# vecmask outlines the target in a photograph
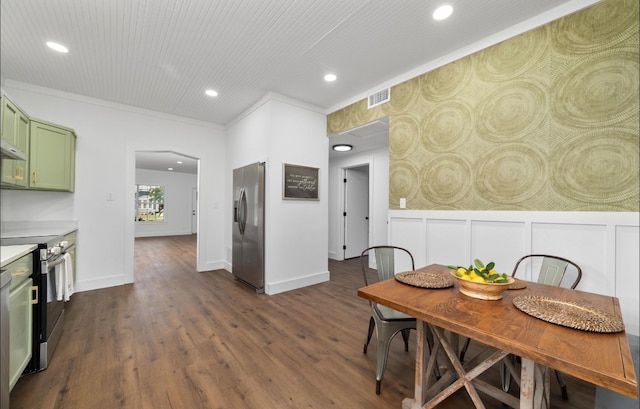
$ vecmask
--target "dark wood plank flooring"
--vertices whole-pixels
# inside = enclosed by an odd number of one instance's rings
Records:
[[[369,316],[368,303],[355,294],[362,284],[358,260],[330,261],[331,282],[272,296],[260,295],[233,280],[229,273],[222,270],[199,273],[195,270],[195,235],[137,239],[135,246],[135,284],[78,293],[73,296],[67,312],[63,337],[47,370],[20,378],[11,395],[11,409],[216,408],[400,408],[402,399],[413,395],[415,337],[413,333],[409,352],[404,352],[401,337],[394,338],[380,396],[375,395],[376,346],[373,341],[367,354],[361,353]],[[593,407],[595,387],[567,376],[570,400],[562,401],[557,383],[552,378],[552,407],[578,409]],[[473,406],[463,390],[441,404],[443,408],[465,408]],[[487,399],[488,409],[503,409],[502,404]],[[497,383],[497,368],[487,375]]]

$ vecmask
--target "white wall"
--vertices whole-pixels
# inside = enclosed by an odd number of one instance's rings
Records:
[[[276,94],[269,94],[228,127],[228,161],[226,186],[227,198],[231,197],[233,169],[253,162],[266,161],[265,226],[265,293],[273,294],[329,280],[327,253],[328,227],[328,139],[326,135],[326,116],[319,109]],[[282,172],[283,162],[319,168],[319,201],[294,201],[282,199]],[[225,232],[228,261],[231,262],[231,216],[225,224]],[[225,202],[225,214],[232,215],[231,198]],[[229,263],[227,270],[232,270]]]
[[[184,173],[163,171],[156,171],[136,169],[136,184],[149,185],[159,185],[165,187],[164,204],[164,222],[141,222],[135,223],[135,237],[167,236],[172,235],[182,235],[191,234],[192,202],[192,189],[197,187],[197,175]]]
[[[638,213],[578,212],[474,211],[440,211],[394,210],[389,212],[389,239],[392,244],[407,248],[414,255],[417,268],[430,264],[457,265],[470,265],[473,259],[478,258],[486,262],[495,261],[497,271],[510,274],[517,260],[525,254],[541,253],[562,256],[575,262],[582,268],[583,276],[576,289],[589,292],[618,297],[627,332],[637,336],[640,331],[639,275],[638,250],[640,246],[640,218]]]
[[[370,245],[378,245],[387,244],[387,218],[389,195],[389,179],[388,175],[389,161],[388,147],[376,150],[346,155],[342,157],[333,159],[329,162],[329,228],[328,257],[337,260],[344,260],[344,254],[342,250],[344,239],[344,224],[342,215],[344,210],[344,192],[343,181],[344,173],[341,169],[364,165],[369,165],[369,187],[370,201],[369,218]]]
[[[76,193],[66,193],[2,190],[2,220],[74,220],[78,222],[80,239],[77,249],[77,290],[82,291],[134,282],[133,272],[135,159],[135,150],[170,150],[200,159],[199,183],[200,189],[199,204],[198,271],[223,268],[225,257],[225,241],[222,233],[224,222],[221,205],[225,194],[225,170],[226,166],[224,129],[216,125],[162,114],[6,80],[2,88],[8,96],[31,116],[74,128],[77,134],[76,163]],[[114,201],[106,201],[108,192],[112,195]]]

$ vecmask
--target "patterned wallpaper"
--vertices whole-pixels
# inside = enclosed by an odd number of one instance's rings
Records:
[[[389,208],[398,210],[400,197],[407,198],[407,209],[439,210],[624,211],[639,211],[639,20],[637,0],[605,0],[594,5],[392,87],[390,102],[368,109],[366,99],[328,115],[328,134],[334,134],[387,115],[390,123]]]

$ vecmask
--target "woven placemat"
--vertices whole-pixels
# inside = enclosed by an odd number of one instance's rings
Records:
[[[520,280],[514,277],[514,279],[515,281],[508,286],[508,289],[513,290],[518,290],[523,289],[527,287],[527,285],[526,281],[522,280]]]
[[[567,327],[586,331],[602,333],[614,333],[624,331],[624,323],[620,318],[586,305],[543,296],[528,295],[524,296],[518,296],[513,299],[514,306],[521,311],[536,318],[555,324]]]
[[[419,269],[417,270],[402,272],[395,275],[395,279],[400,282],[417,287],[433,289],[447,288],[453,286],[453,279],[447,274],[442,274],[437,271],[433,271],[425,269]]]

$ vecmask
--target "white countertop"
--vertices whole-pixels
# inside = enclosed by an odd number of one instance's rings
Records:
[[[65,235],[78,229],[78,224],[74,221],[3,221],[0,226],[0,236],[3,238],[49,236],[54,236]]]
[[[37,248],[37,244],[29,244],[25,245],[0,246],[1,267],[4,267],[14,261],[29,253]]]

